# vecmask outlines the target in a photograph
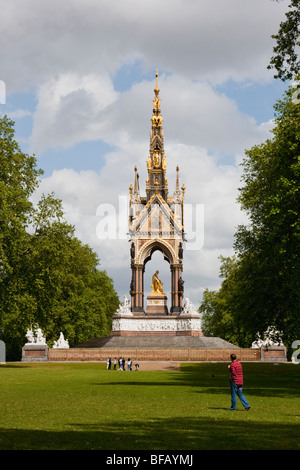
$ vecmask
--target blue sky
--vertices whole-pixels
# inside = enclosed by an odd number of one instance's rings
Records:
[[[120,298],[129,293],[130,273],[128,241],[117,233],[115,239],[105,239],[97,236],[97,208],[106,203],[118,217],[121,198],[128,195],[128,187],[133,181],[134,165],[138,166],[142,192],[144,192],[155,73],[158,68],[169,186],[172,193],[175,181],[175,168],[179,163],[181,180],[185,183],[187,204],[204,206],[204,245],[196,250],[187,243],[184,261],[185,290],[192,301],[198,308],[204,288],[215,289],[220,285],[218,256],[232,256],[233,238],[237,224],[247,222],[236,202],[241,175],[241,163],[245,150],[268,139],[273,123],[275,101],[281,98],[288,85],[273,78],[273,72],[267,69],[274,44],[271,35],[276,33],[288,7],[289,1],[275,2],[268,0],[214,0],[164,0],[126,0],[111,2],[104,0],[73,0],[45,2],[13,0],[8,3],[0,0],[3,19],[0,29],[3,45],[0,51],[1,77],[6,86],[6,103],[0,105],[0,112],[9,115],[15,121],[16,137],[23,151],[37,156],[38,166],[45,171],[40,187],[33,199],[38,200],[42,192],[54,192],[63,202],[67,220],[75,225],[77,236],[100,254],[101,266],[112,278]],[[158,266],[166,286],[169,282],[169,269],[157,253],[147,266],[145,289],[154,269]]]

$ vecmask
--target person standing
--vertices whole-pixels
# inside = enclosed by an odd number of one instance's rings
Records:
[[[236,359],[236,354],[231,354],[230,357],[231,361],[232,361],[228,368],[230,372],[231,394],[231,406],[230,410],[236,410],[237,402],[237,396],[238,396],[242,404],[247,411],[251,408],[246,398],[242,393],[243,381],[243,372],[241,363]]]

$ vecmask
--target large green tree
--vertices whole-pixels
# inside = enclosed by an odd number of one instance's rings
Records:
[[[292,101],[292,92],[288,91],[283,99],[275,105],[275,126],[273,130],[273,138],[260,145],[255,146],[247,151],[243,164],[243,186],[240,190],[239,201],[243,210],[248,214],[249,222],[248,226],[240,226],[235,235],[235,258],[222,263],[224,281],[220,290],[209,299],[207,291],[200,309],[208,326],[216,322],[211,308],[216,304],[219,310],[215,309],[221,317],[220,308],[224,316],[229,318],[240,346],[239,331],[248,332],[245,336],[249,346],[255,338],[255,333],[263,334],[270,325],[283,333],[283,340],[287,346],[300,337],[300,184],[300,106]]]
[[[300,107],[292,101],[292,90],[288,90],[284,99],[275,105],[275,120],[274,137],[260,146],[256,146],[246,153],[246,158],[243,163],[244,173],[243,178],[245,185],[240,191],[239,201],[243,209],[248,213],[250,220],[250,227],[240,227],[236,235],[235,247],[256,274],[254,283],[256,295],[260,302],[257,306],[260,310],[256,312],[256,321],[259,326],[273,325],[283,331],[287,342],[291,342],[300,331],[299,327],[300,287],[300,137]]]
[[[36,158],[23,154],[14,138],[13,122],[5,116],[0,119],[0,273],[0,338],[5,341],[9,358],[18,359],[25,340],[26,328],[38,324],[47,338],[47,344],[51,346],[62,331],[72,346],[91,337],[109,335],[111,328],[112,316],[118,306],[119,301],[111,280],[104,271],[98,269],[99,259],[92,249],[76,238],[74,234],[75,228],[65,221],[61,201],[55,198],[53,194],[43,195],[36,207],[30,202],[30,197],[38,186],[41,173],[36,167]]]
[[[239,201],[250,218],[250,225],[239,227],[235,239],[236,256],[222,260],[220,277],[225,278],[219,291],[205,291],[200,309],[203,314],[203,329],[209,334],[219,334],[242,346],[250,345],[258,331],[262,335],[271,324],[283,332],[285,342],[287,346],[300,337],[299,293],[300,289],[299,246],[299,105],[300,64],[299,59],[299,47],[300,5],[299,0],[291,0],[285,19],[281,22],[277,33],[271,37],[276,41],[268,69],[275,69],[274,78],[284,81],[296,80],[284,100],[276,104],[275,109],[276,126],[274,130],[274,137],[260,146],[256,146],[246,153],[244,164],[244,179],[245,185],[241,190]]]

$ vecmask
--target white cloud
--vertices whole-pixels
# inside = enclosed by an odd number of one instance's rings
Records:
[[[22,108],[18,109],[17,109],[8,113],[9,117],[13,120],[16,119],[21,119],[29,117],[32,117],[33,115],[32,111],[30,111],[26,109],[20,109]]]
[[[106,76],[87,75],[81,76],[73,74],[63,74],[56,78],[51,79],[40,86],[38,94],[38,103],[34,116],[33,131],[31,141],[31,145],[34,152],[40,153],[48,147],[67,147],[83,140],[97,139],[103,132],[103,127],[105,127],[105,119],[99,122],[98,116],[117,99],[118,93],[114,90],[110,79]]]
[[[68,221],[76,226],[76,234],[84,243],[88,243],[99,253],[102,268],[113,278],[120,297],[128,293],[130,277],[128,242],[122,239],[99,240],[96,234],[98,205],[111,204],[119,215],[119,196],[128,195],[128,185],[133,182],[133,169],[136,164],[140,174],[141,192],[144,192],[154,83],[144,80],[122,93],[114,89],[113,78],[123,65],[138,63],[145,73],[156,68],[163,71],[158,79],[161,92],[170,194],[175,184],[175,168],[179,163],[181,183],[185,183],[187,204],[204,204],[204,245],[202,250],[185,252],[184,269],[186,295],[197,305],[205,287],[218,288],[219,254],[232,255],[232,242],[236,226],[246,220],[236,202],[241,173],[240,162],[246,149],[267,139],[273,124],[272,120],[258,125],[253,117],[239,111],[236,101],[215,90],[215,85],[230,79],[245,83],[266,82],[272,79],[272,73],[266,69],[274,45],[271,35],[276,33],[287,9],[288,0],[277,3],[269,0],[188,0],[153,0],[149,2],[138,0],[85,0],[73,0],[42,2],[35,0],[7,2],[2,4],[0,29],[2,41],[0,55],[2,79],[7,84],[7,94],[28,89],[36,90],[37,105],[33,115],[31,151],[41,156],[52,148],[65,149],[84,141],[103,140],[115,149],[103,156],[105,163],[100,172],[62,169],[43,179],[36,196],[54,191],[57,197],[62,199]],[[26,112],[20,108],[14,112],[17,118],[26,117]],[[167,269],[164,263],[162,271],[166,275]]]
[[[276,33],[287,9],[288,0],[277,2],[257,0],[213,0],[189,0],[188,4],[183,0],[153,0],[149,2],[138,0],[117,0],[110,2],[103,0],[72,0],[44,2],[37,0],[6,2],[2,0],[0,33],[3,42],[0,53],[1,67],[9,91],[24,89],[46,81],[57,74],[74,73],[82,75],[113,73],[123,64],[139,59],[147,70],[152,70],[155,64],[161,69],[184,76],[219,83],[230,78],[237,80],[268,80],[272,75],[265,69],[274,45],[271,35]]]
[[[133,85],[129,91],[117,93],[108,77],[98,76],[80,76],[66,74],[43,84],[38,92],[38,102],[34,118],[32,140],[32,152],[41,153],[48,148],[71,146],[83,140],[96,140],[101,139],[110,144],[122,148],[129,142],[147,143],[150,129],[151,103],[153,93],[151,83],[146,81]],[[258,126],[254,118],[240,112],[235,102],[224,95],[217,92],[209,84],[181,78],[177,76],[160,77],[159,85],[161,89],[162,113],[165,121],[164,125],[166,150],[174,143],[178,143],[211,149],[215,153],[236,154],[251,146],[264,140],[272,122]],[[147,147],[142,150],[146,158]]]

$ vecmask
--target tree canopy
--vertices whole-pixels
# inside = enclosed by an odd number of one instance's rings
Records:
[[[259,334],[261,338],[267,330],[278,332],[288,348],[300,337],[300,264],[299,260],[300,246],[300,103],[299,91],[300,77],[299,47],[300,0],[291,0],[284,21],[280,23],[278,33],[272,36],[276,41],[268,69],[275,69],[274,78],[284,81],[295,80],[284,98],[275,104],[275,126],[273,130],[273,138],[246,151],[243,163],[243,183],[238,201],[249,216],[249,225],[238,227],[234,242],[235,255],[231,258],[221,257],[220,277],[224,279],[218,292],[205,289],[201,306],[203,333],[209,335],[218,335],[242,347],[249,347]]]
[[[65,221],[61,201],[55,198],[54,194],[44,195],[35,207],[30,198],[38,186],[42,171],[37,169],[36,158],[23,153],[14,138],[14,124],[7,116],[0,117],[0,338],[5,342],[8,355],[11,359],[20,358],[20,352],[25,340],[26,329],[33,325],[39,325],[47,339],[47,344],[51,346],[62,331],[71,346],[95,336],[104,336],[110,333],[113,314],[120,304],[112,282],[105,272],[98,269],[99,261],[97,254],[88,246],[74,236],[75,228]]]
[[[276,45],[273,49],[274,54],[271,59],[268,68],[277,70],[273,78],[278,78],[283,81],[290,80],[297,78],[300,74],[299,48],[300,44],[299,36],[300,14],[300,7],[299,0],[291,0],[285,21],[281,22],[277,34],[272,35],[272,38],[276,40]]]
[[[200,309],[203,314],[203,327],[215,334],[223,327],[224,339],[233,340],[241,346],[250,346],[257,332],[262,335],[270,325],[282,333],[284,342],[287,346],[300,337],[300,264],[299,260],[300,246],[300,106],[292,101],[292,92],[290,89],[283,98],[275,106],[275,126],[273,130],[273,138],[260,145],[256,145],[247,151],[243,164],[243,183],[238,200],[249,218],[249,225],[239,226],[235,236],[235,256],[229,259],[222,258],[221,275],[224,279],[218,292],[205,291]]]

